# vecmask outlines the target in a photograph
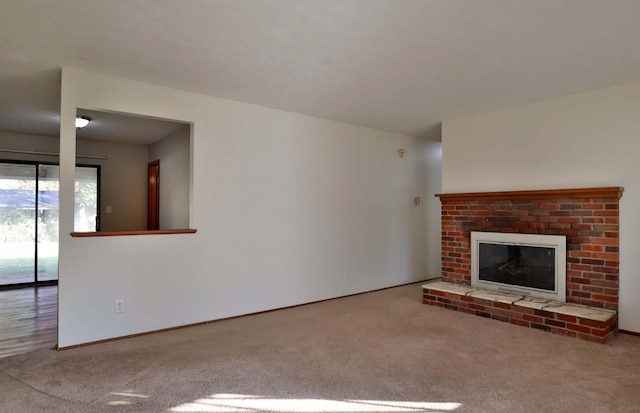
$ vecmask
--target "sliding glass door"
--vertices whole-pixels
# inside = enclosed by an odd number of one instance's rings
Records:
[[[0,285],[20,284],[34,282],[36,259],[35,247],[36,199],[36,180],[37,166],[32,164],[8,163],[0,163]]]
[[[98,186],[100,168],[93,166],[77,166],[75,176],[75,199],[74,222],[74,231],[79,232],[94,232],[100,230],[99,215],[99,193]]]
[[[37,199],[36,228],[37,243],[36,248],[37,260],[36,264],[37,268],[37,274],[35,282],[39,282],[54,281],[58,279],[58,236],[59,208],[58,204],[59,194],[59,166],[40,164],[38,167],[38,195]]]
[[[58,280],[59,188],[59,165],[30,162],[0,161],[0,286],[32,284],[54,282]],[[98,211],[99,177],[99,166],[77,166],[76,170],[75,197],[75,231],[97,231],[99,227]]]

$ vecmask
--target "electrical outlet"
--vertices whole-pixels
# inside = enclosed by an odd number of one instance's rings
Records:
[[[344,279],[347,279],[348,277],[348,271],[344,271]]]
[[[115,307],[115,313],[122,313],[125,311],[124,304],[124,299],[118,299],[114,301]]]

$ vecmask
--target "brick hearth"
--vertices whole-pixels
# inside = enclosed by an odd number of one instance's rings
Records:
[[[618,311],[619,277],[619,200],[623,190],[619,187],[579,189],[449,194],[436,195],[442,200],[442,282],[467,286],[471,284],[470,231],[481,231],[555,235],[567,236],[567,303]],[[613,317],[611,326],[596,325],[597,329],[617,332],[617,317]],[[525,325],[515,318],[504,315],[504,321]],[[595,336],[597,341],[603,341],[603,336]],[[552,314],[552,319],[559,322],[558,316]],[[581,334],[592,335],[585,329]]]
[[[482,289],[444,282],[437,282],[423,285],[423,303],[479,316],[518,325],[603,343],[616,333],[617,325],[617,311],[569,303],[565,303],[544,299],[540,299]]]

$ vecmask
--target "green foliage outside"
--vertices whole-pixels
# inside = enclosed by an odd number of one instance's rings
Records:
[[[88,207],[96,205],[97,201],[96,199],[97,189],[97,182],[85,181],[76,182],[75,190],[75,196],[76,208],[81,207]]]
[[[35,242],[35,223],[33,210],[15,210],[7,214],[3,214],[0,223],[0,244],[5,243]],[[58,238],[58,211],[52,210],[46,210],[41,212],[38,217],[38,237],[40,242],[57,242]]]
[[[0,258],[0,285],[5,284],[15,284],[25,282],[33,282],[34,272],[34,261],[32,252],[32,257]],[[39,279],[44,280],[57,279],[58,256],[41,257],[39,259]]]

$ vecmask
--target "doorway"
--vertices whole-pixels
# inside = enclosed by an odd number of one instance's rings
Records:
[[[59,166],[55,164],[23,161],[0,161],[0,287],[12,287],[33,286],[57,283],[58,278]],[[76,166],[75,226],[90,227],[97,229],[99,225],[98,213],[99,175],[99,166]]]

